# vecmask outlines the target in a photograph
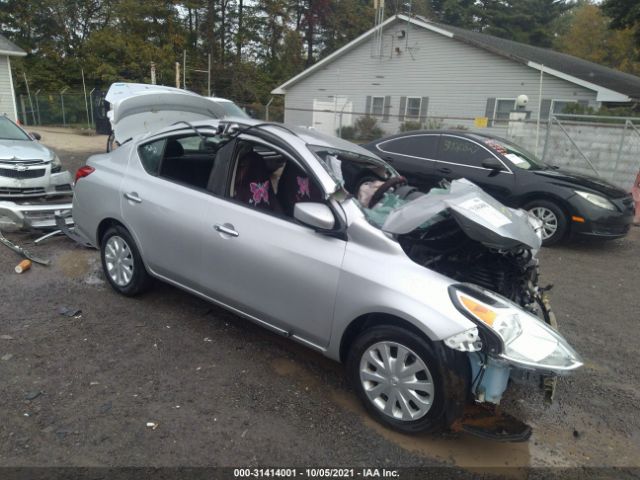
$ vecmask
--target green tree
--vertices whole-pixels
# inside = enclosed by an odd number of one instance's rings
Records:
[[[632,29],[635,33],[637,46],[640,46],[640,3],[636,0],[605,0],[602,4],[602,9],[607,16],[611,17],[612,21],[611,26],[617,29]]]
[[[600,64],[636,75],[640,75],[640,64],[637,60],[639,52],[634,39],[634,33],[632,29],[616,30],[611,29],[611,20],[605,16],[597,5],[589,3],[585,3],[574,8],[571,13],[567,31],[557,38],[554,45],[560,51]]]

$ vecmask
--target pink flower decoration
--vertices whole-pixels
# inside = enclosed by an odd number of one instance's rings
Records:
[[[298,185],[298,192],[297,192],[299,197],[305,197],[310,198],[309,181],[308,177],[298,177],[300,176],[296,177]]]
[[[267,204],[269,204],[269,180],[261,183],[257,182],[251,182],[250,185],[252,196],[253,203],[256,205],[260,204],[263,200]]]

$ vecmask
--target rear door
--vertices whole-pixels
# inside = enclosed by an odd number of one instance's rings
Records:
[[[479,143],[463,137],[447,134],[443,134],[439,142],[436,165],[436,170],[450,180],[462,178],[466,178],[479,186],[485,191],[497,199],[505,202],[511,197],[515,182],[515,177],[507,165],[488,149]],[[500,161],[503,165],[504,169],[498,172],[482,166],[483,161],[491,158]]]
[[[181,163],[193,158],[193,151],[189,157],[190,145],[200,145],[200,137],[194,134],[187,134],[180,137],[165,137],[145,143],[133,150],[128,169],[121,187],[121,208],[124,221],[134,237],[147,267],[156,274],[186,286],[193,287],[197,286],[197,275],[200,263],[200,238],[197,234],[196,225],[205,208],[206,190],[191,183],[193,163],[185,163],[180,170]],[[182,145],[182,150],[170,152],[169,141]],[[202,159],[213,163],[213,155],[203,151]],[[185,177],[182,181],[171,174],[176,171],[182,171]],[[197,172],[202,176],[207,174]]]
[[[410,184],[423,191],[427,191],[436,186],[443,177],[437,170],[435,161],[440,134],[412,134],[405,136],[393,138],[376,144],[376,153],[389,163],[408,179]]]

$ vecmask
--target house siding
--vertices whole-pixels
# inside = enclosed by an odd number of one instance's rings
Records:
[[[15,108],[9,60],[7,56],[0,56],[0,115],[6,114],[10,119],[15,120]]]
[[[382,56],[376,57],[374,36],[285,90],[285,121],[290,124],[313,126],[313,99],[328,102],[336,95],[347,98],[353,105],[354,120],[360,114],[366,114],[366,97],[388,97],[390,101],[388,122],[379,117],[379,125],[387,133],[396,133],[400,126],[401,97],[420,97],[428,99],[427,117],[448,117],[447,125],[468,124],[464,119],[485,116],[488,109],[488,98],[513,99],[524,93],[529,97],[528,108],[532,119],[537,118],[540,82],[540,72],[522,64],[417,26],[398,21],[388,25],[383,34]],[[571,100],[597,107],[596,92],[564,80],[544,74],[542,100]],[[403,39],[399,38],[403,29],[407,33]]]

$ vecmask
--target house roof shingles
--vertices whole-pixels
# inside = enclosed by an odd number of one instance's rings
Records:
[[[26,52],[22,49],[10,41],[0,33],[0,54],[4,55],[15,56],[25,56]]]
[[[532,62],[608,89],[624,94],[635,100],[640,100],[640,77],[622,72],[585,60],[549,49],[537,47],[485,34],[447,25],[440,24],[421,18],[419,19],[424,22],[453,33],[453,38],[463,42],[525,64]]]

